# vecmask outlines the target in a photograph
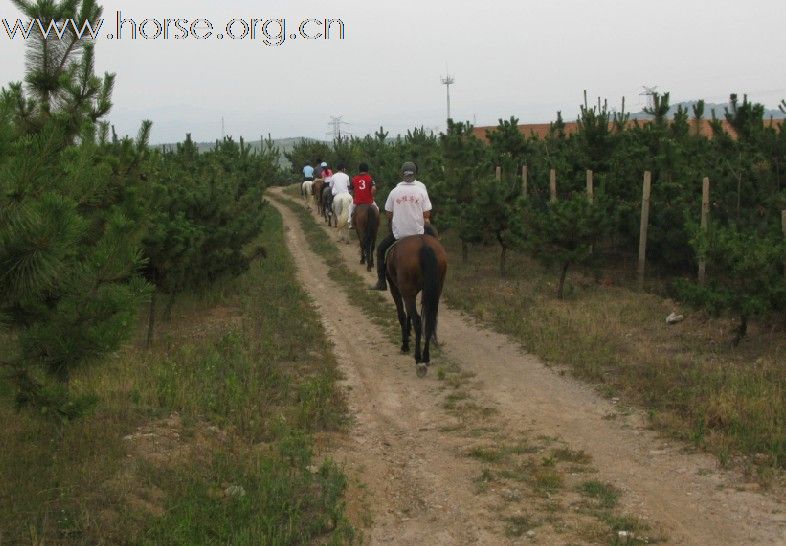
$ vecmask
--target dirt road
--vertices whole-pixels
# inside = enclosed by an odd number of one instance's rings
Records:
[[[623,416],[614,404],[598,396],[592,388],[563,376],[520,348],[517,343],[477,324],[443,305],[440,310],[439,329],[443,358],[459,366],[466,384],[454,392],[436,377],[437,357],[427,378],[416,379],[412,355],[401,355],[384,331],[370,323],[339,286],[327,278],[325,262],[310,249],[296,216],[288,208],[274,202],[284,219],[286,239],[298,267],[300,280],[313,298],[321,314],[346,379],[347,397],[356,422],[348,438],[338,444],[332,456],[341,461],[366,484],[366,493],[352,501],[367,506],[369,521],[364,533],[367,544],[571,544],[609,541],[586,522],[587,504],[570,484],[582,482],[582,472],[591,472],[592,480],[611,483],[621,492],[619,510],[645,521],[651,528],[635,535],[657,537],[669,544],[786,544],[786,507],[771,496],[741,488],[743,478],[720,468],[711,456],[686,453],[683,447],[648,430],[644,418],[635,412]],[[539,476],[554,463],[553,453],[584,454],[591,456],[590,470],[569,465],[552,489],[541,487]],[[536,483],[539,493],[496,476],[514,477],[523,453],[530,453],[526,468],[537,477],[523,483]],[[355,244],[340,247],[348,266],[372,282],[373,278],[358,262]],[[460,406],[474,415],[469,422],[450,402],[465,397],[473,403]],[[519,445],[526,441],[531,448],[488,451],[492,447]],[[625,543],[634,533],[617,535]],[[626,527],[623,519],[612,532]],[[276,189],[276,198],[286,198]]]

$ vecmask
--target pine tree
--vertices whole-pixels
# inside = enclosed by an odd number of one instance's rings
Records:
[[[740,320],[734,333],[733,344],[737,345],[746,334],[749,319],[772,311],[786,303],[786,285],[781,268],[786,245],[780,234],[770,235],[759,233],[752,229],[735,226],[713,226],[705,233],[694,225],[692,229],[694,236],[692,242],[699,256],[706,260],[708,276],[704,284],[683,281],[677,284],[682,297],[693,304],[703,307],[715,315],[725,310],[732,313]]]
[[[541,200],[527,199],[523,214],[523,231],[527,247],[534,257],[547,266],[558,265],[560,274],[557,285],[556,294],[559,299],[563,298],[566,275],[570,266],[586,264],[592,261],[596,255],[592,251],[592,247],[607,234],[610,226],[608,203],[602,194],[596,196],[594,203],[590,203],[586,196],[576,192],[568,199],[550,203]]]
[[[303,138],[296,141],[291,151],[284,153],[284,157],[290,162],[292,174],[296,176],[296,180],[301,180],[303,167],[308,164],[314,166],[316,161],[320,159],[326,161],[331,157],[331,146],[325,142]]]
[[[144,208],[133,202],[137,178],[127,172],[118,177],[99,137],[101,131],[97,123],[109,110],[114,76],[106,74],[102,80],[93,75],[93,46],[67,31],[63,40],[35,38],[28,43],[26,86],[15,82],[2,92],[2,122],[0,169],[0,307],[19,344],[5,364],[18,389],[17,402],[68,419],[83,411],[90,399],[70,400],[66,384],[74,370],[88,363],[100,363],[104,354],[116,350],[131,330],[136,309],[146,294],[146,285],[137,273],[142,263],[141,249],[142,227],[132,213]],[[102,10],[91,0],[34,3],[15,0],[15,4],[30,18],[39,18],[45,26],[51,20],[96,21]]]
[[[449,121],[447,133],[440,135],[440,146],[445,164],[444,174],[442,178],[445,190],[445,212],[442,222],[448,227],[455,228],[462,243],[462,259],[465,263],[468,258],[468,247],[470,243],[480,241],[482,236],[476,224],[472,208],[475,197],[474,182],[488,172],[490,167],[482,143],[474,136],[471,124]]]
[[[474,230],[488,238],[495,240],[500,245],[500,259],[499,266],[500,276],[506,276],[506,260],[508,250],[519,244],[521,239],[520,208],[520,185],[517,180],[513,180],[508,176],[503,177],[498,180],[495,176],[480,177],[475,183],[474,192],[474,200],[471,206],[471,224]]]
[[[271,149],[258,153],[242,140],[238,144],[230,137],[218,142],[216,149],[201,155],[188,134],[185,141],[173,154],[159,154],[154,158],[155,174],[152,186],[150,228],[144,242],[146,263],[145,276],[157,288],[149,309],[148,343],[152,341],[157,294],[168,294],[167,316],[176,294],[189,290],[202,290],[223,276],[238,275],[246,271],[253,260],[264,254],[264,248],[248,248],[258,236],[264,219],[265,203],[262,196],[263,189],[277,177],[278,153]]]
[[[529,147],[526,139],[519,129],[519,120],[515,117],[511,116],[509,120],[499,119],[499,123],[496,128],[487,132],[487,136],[489,143],[492,160],[495,166],[501,166],[503,170],[517,173],[521,171],[521,167],[526,163],[526,159],[529,151]]]

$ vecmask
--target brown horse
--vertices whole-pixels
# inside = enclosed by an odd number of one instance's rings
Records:
[[[377,210],[373,205],[365,204],[361,204],[356,206],[353,219],[360,247],[361,264],[367,264],[367,271],[372,271],[374,264],[374,252],[380,221],[380,216]]]
[[[332,191],[330,187],[326,185],[323,189],[321,198],[322,202],[322,213],[325,220],[328,226],[332,226],[333,214],[332,204],[333,198]]]
[[[391,249],[388,254],[386,271],[391,293],[395,302],[402,333],[402,352],[409,352],[410,327],[414,327],[415,335],[415,352],[416,370],[418,377],[425,377],[430,360],[429,350],[430,342],[436,331],[439,302],[447,268],[447,257],[444,249],[437,239],[429,235],[417,235],[400,239]],[[422,299],[423,319],[425,323],[425,333],[416,306],[416,295],[422,291]],[[421,355],[421,334],[425,334],[424,350]]]
[[[320,178],[314,180],[312,187],[312,195],[314,196],[314,200],[316,204],[316,209],[318,214],[322,214],[322,201],[321,199],[322,195],[322,191],[325,186],[325,180]]]

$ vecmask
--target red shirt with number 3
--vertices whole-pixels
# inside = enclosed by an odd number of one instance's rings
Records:
[[[372,188],[374,187],[374,182],[369,174],[365,173],[354,177],[352,181],[353,193],[353,201],[355,205],[367,204],[371,204],[373,200]]]

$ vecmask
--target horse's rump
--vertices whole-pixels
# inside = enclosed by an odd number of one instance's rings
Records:
[[[415,295],[423,289],[423,275],[421,269],[421,246],[427,246],[433,251],[437,266],[437,271],[440,281],[440,288],[444,280],[447,268],[447,255],[439,240],[429,235],[415,235],[399,239],[389,248],[386,254],[387,273],[390,279],[396,284],[403,295],[411,294]],[[401,280],[402,286],[398,286],[397,277]]]
[[[313,182],[311,192],[314,197],[314,200],[317,208],[317,212],[321,214],[322,206],[322,190],[325,184],[324,179],[317,179]]]
[[[339,223],[339,225],[348,223],[350,206],[352,202],[352,196],[348,193],[343,193],[336,195],[333,199],[333,211]]]
[[[402,331],[402,351],[409,351],[409,331],[411,322],[415,332],[415,352],[416,370],[419,377],[424,377],[430,358],[429,345],[436,332],[437,318],[440,298],[447,268],[447,257],[443,247],[437,239],[429,235],[416,235],[403,238],[393,245],[387,255],[387,276],[390,283],[390,290],[397,308],[397,312]],[[423,322],[417,312],[416,295],[422,291]],[[425,343],[421,354],[420,345],[422,335],[425,335]]]

